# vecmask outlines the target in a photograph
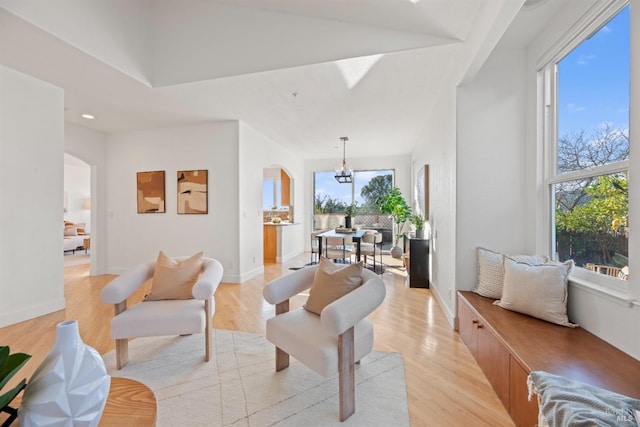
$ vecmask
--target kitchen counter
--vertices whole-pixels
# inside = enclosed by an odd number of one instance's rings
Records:
[[[300,225],[300,223],[283,222],[279,223],[265,222],[263,224],[263,259],[265,263],[283,263],[284,255],[290,253],[293,238],[291,226]]]

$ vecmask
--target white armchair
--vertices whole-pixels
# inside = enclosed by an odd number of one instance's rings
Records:
[[[222,278],[223,268],[219,261],[209,258],[202,258],[202,269],[197,281],[192,289],[193,299],[146,301],[142,301],[127,310],[127,300],[140,286],[153,277],[156,261],[150,261],[119,276],[104,287],[101,293],[101,298],[104,303],[115,305],[115,315],[111,322],[111,335],[116,341],[116,357],[117,369],[121,369],[128,361],[128,338],[165,335],[184,335],[205,332],[205,359],[209,362],[211,355],[211,325],[215,307],[213,296]],[[182,262],[187,257],[175,259]]]
[[[276,305],[276,316],[267,320],[266,336],[269,341],[276,345],[276,371],[289,367],[289,354],[324,377],[332,376],[337,372],[339,376],[340,421],[343,421],[355,412],[355,389],[354,362],[359,361],[373,349],[373,325],[366,317],[381,304],[385,296],[385,284],[374,272],[364,269],[361,275],[363,281],[362,285],[325,307],[319,316],[302,308],[289,312],[289,299],[312,286],[317,266],[311,266],[274,280],[267,284],[263,291],[265,301]]]

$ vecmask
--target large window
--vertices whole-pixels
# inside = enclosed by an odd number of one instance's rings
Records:
[[[572,258],[578,267],[623,280],[628,277],[628,201],[630,57],[629,6],[614,1],[610,3],[609,20],[589,23],[593,28],[582,34],[578,34],[580,42],[569,45],[547,64],[543,71],[545,90],[545,131],[548,153],[547,183],[550,193],[551,251],[560,262]]]
[[[360,170],[354,172],[354,178],[352,183],[338,183],[335,178],[335,171],[314,173],[314,229],[334,228],[343,223],[345,210],[350,204],[355,204],[357,210],[354,224],[366,228],[376,229],[383,232],[383,243],[390,240],[392,223],[388,215],[381,215],[375,202],[379,197],[383,196],[392,189],[394,180],[394,170]]]

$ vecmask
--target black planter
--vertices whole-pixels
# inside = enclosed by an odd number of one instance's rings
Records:
[[[349,216],[345,216],[345,228],[350,228],[352,227],[351,220],[352,218]]]

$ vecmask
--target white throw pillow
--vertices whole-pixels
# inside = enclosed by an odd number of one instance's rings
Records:
[[[495,299],[500,299],[502,295],[504,277],[503,254],[487,249],[481,247],[477,247],[477,269],[478,280],[477,287],[473,290],[480,295]],[[515,255],[510,257],[516,261],[523,262],[534,265],[540,265],[545,263],[549,260],[546,256],[538,255]]]
[[[541,265],[532,265],[520,262],[505,256],[504,261],[504,285],[502,298],[493,303],[503,308],[532,316],[549,322],[571,327],[578,326],[568,321],[567,312],[567,293],[568,278],[574,264],[572,260],[561,263],[554,262]]]

